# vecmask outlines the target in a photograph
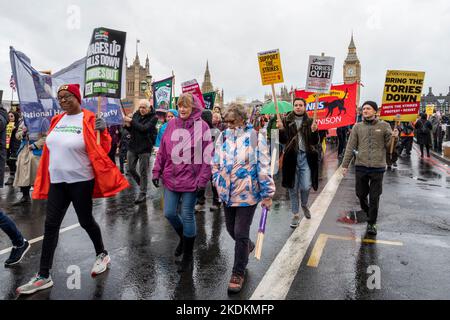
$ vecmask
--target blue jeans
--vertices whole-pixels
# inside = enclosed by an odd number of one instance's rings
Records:
[[[22,235],[17,228],[14,222],[0,210],[0,229],[4,231],[8,236],[11,239],[13,246],[19,247],[23,245],[24,241],[24,239]]]
[[[294,187],[289,189],[288,188],[291,201],[291,208],[293,214],[299,214],[299,192],[301,197],[301,206],[306,207],[308,202],[310,187],[311,189],[311,172],[306,157],[306,153],[302,151],[298,151],[296,168],[295,173],[295,180]]]
[[[169,221],[175,230],[179,230],[182,228],[184,236],[191,238],[196,236],[195,205],[197,198],[197,192],[175,192],[168,190],[166,187],[164,190],[164,212],[165,216]],[[178,214],[177,209],[181,198],[180,211],[181,216]]]

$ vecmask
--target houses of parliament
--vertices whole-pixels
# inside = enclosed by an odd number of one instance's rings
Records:
[[[141,89],[141,82],[150,79],[150,83],[153,80],[161,80],[164,78],[158,79],[154,79],[150,72],[150,61],[148,55],[145,61],[145,66],[141,65],[139,54],[136,51],[136,55],[132,64],[128,66],[128,62],[126,58],[126,97],[123,101],[124,108],[130,110],[136,110],[140,99],[146,99],[145,93]],[[204,73],[204,78],[201,87],[202,93],[216,92],[215,106],[223,107],[224,99],[224,91],[214,87],[211,80],[211,77],[208,60],[206,64],[206,69]]]

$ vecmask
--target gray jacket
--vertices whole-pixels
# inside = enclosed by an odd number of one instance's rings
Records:
[[[372,123],[365,121],[356,123],[352,130],[345,152],[344,158],[342,164],[343,169],[348,167],[353,155],[355,149],[356,156],[355,165],[371,168],[384,168],[386,165],[386,153],[390,151],[392,131],[390,126],[387,122],[376,119]]]

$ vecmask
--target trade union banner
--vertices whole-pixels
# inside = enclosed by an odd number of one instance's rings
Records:
[[[83,93],[86,58],[85,57],[73,63],[69,66],[57,72],[50,75],[37,71],[31,64],[31,60],[23,53],[10,47],[10,59],[12,71],[16,84],[21,110],[26,126],[31,134],[37,134],[47,130],[52,117],[63,112],[56,98],[57,90],[61,85],[71,83],[79,83]],[[114,125],[122,124],[123,117],[120,100],[112,98],[103,98],[101,102],[101,114],[109,126]],[[96,113],[98,102],[97,97],[87,98],[82,100],[82,107]]]
[[[155,81],[152,85],[153,96],[154,102],[154,110],[167,110],[172,108],[172,95],[173,77],[170,77],[156,82]]]
[[[324,130],[351,125],[355,123],[356,117],[356,103],[357,83],[352,84],[332,85],[328,93],[319,94],[319,101],[316,121],[318,125],[319,130]],[[307,106],[306,106],[308,115],[312,118],[316,101],[316,93],[304,90],[295,90],[295,97],[306,99]]]
[[[205,108],[211,110],[213,110],[214,104],[215,102],[216,92],[208,92],[203,94],[203,98],[205,102]]]
[[[400,114],[400,121],[407,121],[405,122],[415,121],[420,109],[420,102],[422,91],[425,74],[426,72],[412,71],[388,70],[386,74],[382,103],[380,114],[380,119],[390,121],[396,120],[396,116]]]

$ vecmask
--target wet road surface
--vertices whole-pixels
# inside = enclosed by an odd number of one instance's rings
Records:
[[[226,290],[233,266],[234,243],[225,230],[223,212],[210,212],[211,196],[209,191],[206,212],[196,214],[198,231],[194,255],[194,268],[192,274],[178,275],[173,253],[179,239],[162,213],[161,191],[150,187],[148,203],[138,206],[132,203],[139,192],[136,185],[114,198],[95,200],[94,215],[102,230],[105,246],[112,259],[111,269],[95,279],[91,278],[90,271],[95,258],[93,245],[84,230],[75,225],[78,221],[71,205],[61,228],[72,227],[60,235],[51,274],[55,283],[53,288],[25,298],[32,299],[249,299],[293,231],[289,226],[291,215],[287,193],[277,178],[277,193],[267,223],[262,259],[258,261],[251,255],[245,285],[240,294],[229,296]],[[380,207],[377,239],[402,243],[402,247],[384,244],[362,244],[356,241],[328,239],[316,268],[306,265],[320,234],[357,238],[361,238],[365,230],[365,224],[347,224],[337,221],[346,210],[359,209],[354,190],[354,176],[352,171],[343,179],[290,287],[287,299],[369,299],[450,298],[449,285],[442,281],[450,271],[448,266],[450,241],[449,228],[450,169],[433,159],[419,160],[416,150],[410,159],[400,157],[398,171],[386,173]],[[43,235],[45,215],[45,202],[34,202],[30,207],[12,208],[11,203],[19,196],[12,188],[6,187],[0,191],[0,205],[14,220],[27,239],[34,239]],[[19,266],[0,270],[0,299],[16,299],[15,288],[24,283],[38,270],[42,241],[36,241]],[[322,167],[319,191],[311,193],[310,204],[317,197],[338,166],[335,149],[329,147]],[[371,290],[366,287],[369,265],[378,265],[381,271],[381,289]],[[73,273],[73,265],[81,271],[81,288],[69,289],[67,283]],[[250,232],[252,240],[256,239],[260,210],[258,209]],[[11,245],[5,234],[0,233],[0,252]],[[0,261],[5,260],[9,254],[0,254]]]
[[[450,285],[447,280],[450,269],[448,262],[450,258],[450,169],[432,158],[420,159],[419,152],[414,148],[411,158],[399,157],[397,170],[385,173],[378,217],[378,233],[376,237],[365,236],[366,223],[356,224],[343,223],[341,218],[349,210],[360,210],[359,203],[355,195],[354,176],[352,171],[343,179],[323,221],[304,259],[286,298],[293,299],[450,299]],[[314,247],[318,242],[319,235],[329,235],[317,266],[307,266]],[[378,267],[380,281],[377,289],[371,276],[375,274],[373,266]],[[366,243],[353,239],[364,239],[379,240],[381,243]]]

